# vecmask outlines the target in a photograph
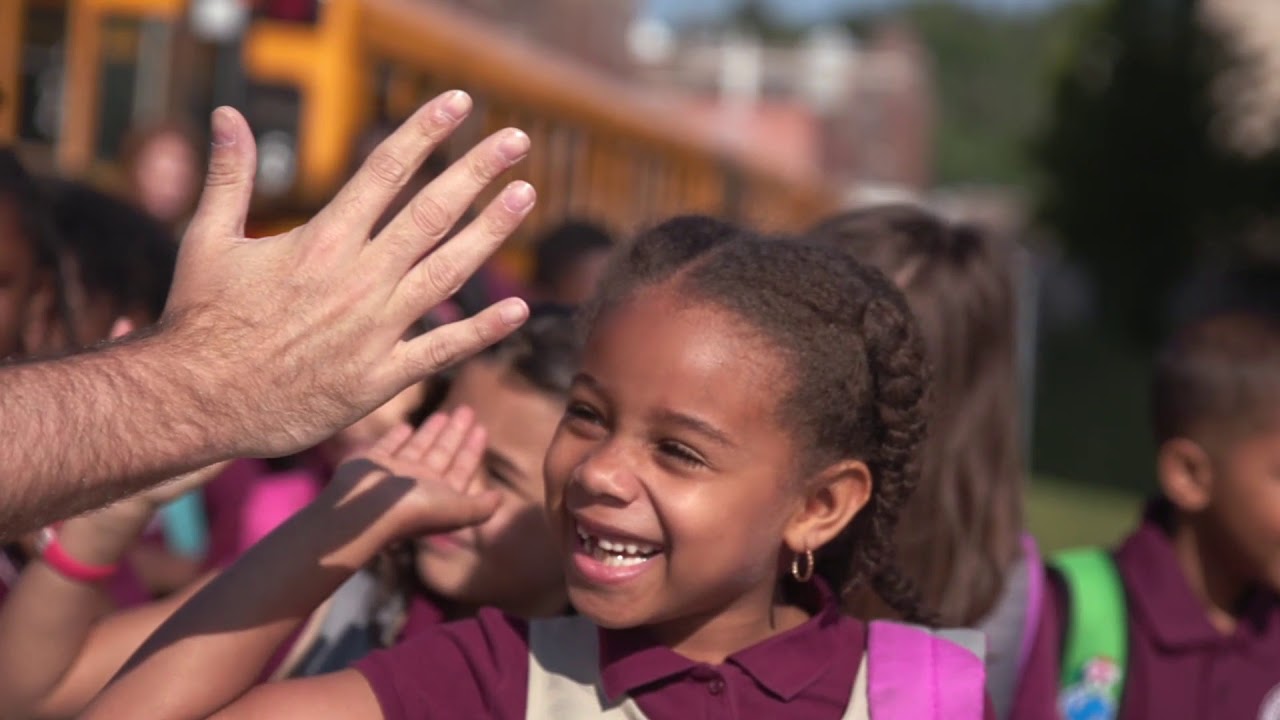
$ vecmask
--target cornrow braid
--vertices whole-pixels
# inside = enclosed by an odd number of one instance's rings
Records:
[[[616,254],[595,302],[583,312],[587,329],[628,297],[650,286],[668,285],[692,301],[708,302],[734,313],[767,337],[792,370],[780,382],[779,419],[784,427],[795,428],[795,438],[803,449],[803,475],[844,459],[862,459],[873,473],[871,502],[834,540],[815,552],[816,572],[842,595],[868,585],[905,619],[928,622],[913,585],[894,567],[894,532],[900,510],[916,485],[924,436],[929,375],[921,334],[901,292],[880,273],[841,251],[778,237],[770,239],[710,218],[692,216],[673,219],[644,234]]]
[[[875,390],[878,432],[870,466],[879,490],[861,515],[866,527],[853,538],[853,545],[858,548],[850,579],[842,590],[847,594],[869,577],[871,587],[883,601],[908,621],[932,623],[937,619],[922,608],[918,588],[896,565],[894,541],[900,513],[915,490],[920,476],[922,449],[926,434],[928,370],[923,358],[922,342],[912,316],[903,305],[882,301],[872,301],[863,316],[862,331],[867,347]]]

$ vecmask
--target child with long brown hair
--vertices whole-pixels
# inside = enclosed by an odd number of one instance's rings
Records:
[[[895,539],[897,564],[920,587],[923,602],[941,626],[979,628],[987,633],[988,688],[1001,717],[1007,715],[1035,621],[1036,589],[1041,568],[1034,542],[1023,531],[1023,486],[1025,479],[1017,421],[1016,310],[1011,248],[972,227],[950,223],[915,205],[893,204],[851,211],[826,220],[811,232],[810,239],[845,250],[883,272],[901,288],[920,326],[934,370],[933,406],[919,487],[903,508]],[[861,618],[900,616],[870,592],[851,597],[851,608]]]

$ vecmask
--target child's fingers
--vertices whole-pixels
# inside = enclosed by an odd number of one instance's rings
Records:
[[[448,493],[446,497],[439,498],[433,503],[431,517],[426,532],[447,532],[455,529],[479,524],[488,519],[496,509],[501,499],[498,493],[491,491],[480,495],[466,495],[455,493]]]
[[[463,444],[474,422],[474,413],[468,407],[462,406],[454,410],[450,421],[440,434],[436,441],[427,452],[423,460],[428,469],[434,473],[437,478],[442,477],[448,470],[453,461],[454,457]]]
[[[364,455],[383,455],[393,457],[410,437],[414,430],[408,423],[398,423],[381,436]]]
[[[451,487],[461,492],[466,492],[482,463],[487,445],[487,431],[478,424],[473,426],[463,443],[455,455],[449,468],[444,476],[445,482]]]
[[[442,432],[448,424],[450,417],[447,413],[436,412],[431,415],[412,435],[399,450],[398,457],[407,461],[417,463],[422,462],[428,452],[437,441]]]

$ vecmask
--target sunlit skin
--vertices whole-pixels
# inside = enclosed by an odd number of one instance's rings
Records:
[[[872,483],[865,464],[851,459],[809,473],[797,442],[782,421],[778,408],[790,369],[766,338],[739,317],[716,306],[690,300],[671,285],[640,291],[599,318],[586,343],[581,374],[575,380],[566,412],[546,458],[547,509],[559,532],[571,604],[581,613],[606,628],[647,627],[659,641],[690,658],[717,663],[734,652],[804,622],[808,615],[778,593],[780,574],[798,552],[823,546],[866,504]],[[593,556],[580,538],[579,531],[658,550],[639,565],[609,566]]]
[[[470,408],[488,437],[482,474],[471,486],[475,491],[498,490],[502,500],[494,514],[484,523],[446,535],[421,538],[416,544],[416,565],[421,582],[430,590],[463,611],[491,605],[518,616],[531,617],[559,614],[567,604],[558,546],[543,508],[544,493],[543,460],[564,408],[563,399],[534,386],[499,361],[481,357],[462,366],[451,386],[441,410],[449,412],[462,407]]]
[[[1184,440],[1167,443],[1162,449],[1161,476],[1171,500],[1182,510],[1182,519],[1175,532],[1175,543],[1180,561],[1196,593],[1206,605],[1214,626],[1224,633],[1232,632],[1251,592],[1259,586],[1280,594],[1280,422],[1273,422],[1240,435],[1201,445]]]

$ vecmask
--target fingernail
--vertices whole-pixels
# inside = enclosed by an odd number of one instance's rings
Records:
[[[224,107],[218,107],[212,114],[211,123],[212,145],[216,147],[228,146],[234,144],[236,140],[234,122],[230,110]]]
[[[506,324],[512,326],[518,326],[528,317],[528,309],[524,302],[519,300],[514,300],[506,303],[499,311],[499,318]]]
[[[470,111],[472,107],[472,100],[468,94],[460,90],[455,90],[450,92],[444,102],[442,110],[447,117],[453,120],[459,120],[465,117]]]
[[[518,129],[513,129],[506,132],[499,144],[499,150],[505,159],[509,162],[514,162],[525,156],[528,152],[530,147],[530,140],[527,134]]]
[[[535,203],[536,195],[534,188],[529,183],[522,181],[517,181],[508,186],[503,198],[504,205],[510,212],[521,213],[526,211]]]

